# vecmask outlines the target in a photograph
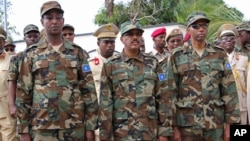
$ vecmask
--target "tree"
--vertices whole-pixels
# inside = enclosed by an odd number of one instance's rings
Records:
[[[11,35],[14,34],[18,35],[20,34],[16,31],[16,27],[11,25],[7,20],[7,31],[6,31],[8,35],[7,35],[9,40],[12,41],[13,41],[13,39]],[[0,0],[0,2],[2,2],[0,5],[0,24],[3,25],[5,25],[5,22],[3,17],[5,16],[3,4],[3,0]],[[12,8],[11,10],[12,3],[8,1],[6,4],[6,6],[7,16],[11,14],[11,12]],[[4,29],[4,28],[5,27],[1,26],[0,27]]]
[[[120,24],[128,20],[133,21],[139,21],[142,26],[155,25],[165,23],[179,23],[185,25],[187,16],[194,11],[203,11],[207,14],[211,21],[209,28],[209,32],[207,38],[209,41],[213,41],[219,27],[220,26],[225,23],[237,24],[242,22],[243,16],[241,12],[234,8],[228,8],[225,4],[223,0],[164,0],[132,0],[126,3],[119,2],[113,5],[113,15],[109,15],[109,17],[106,16],[107,9],[103,8],[97,13],[95,20],[95,24],[102,25],[110,22],[115,24],[119,27]]]

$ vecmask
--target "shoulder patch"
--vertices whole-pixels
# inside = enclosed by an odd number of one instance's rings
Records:
[[[229,70],[231,69],[231,66],[229,62],[226,62],[225,67],[228,71]]]
[[[82,71],[85,72],[90,72],[91,70],[89,64],[83,64],[82,67]]]
[[[174,54],[178,52],[183,51],[183,47],[185,46],[181,46],[176,48],[175,47],[172,51],[172,54]],[[188,47],[190,46],[186,46],[184,47]]]
[[[161,82],[162,81],[166,80],[166,75],[164,73],[160,73],[158,74],[158,78]]]

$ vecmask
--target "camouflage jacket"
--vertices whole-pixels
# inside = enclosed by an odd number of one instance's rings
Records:
[[[8,72],[8,80],[11,80],[16,81],[18,77],[21,63],[22,61],[23,56],[23,52],[20,52],[18,53],[14,56],[11,58],[10,64]]]
[[[19,133],[28,133],[31,127],[34,129],[71,129],[85,126],[86,130],[95,130],[97,127],[97,118],[98,106],[93,78],[87,59],[86,53],[87,52],[80,47],[66,40],[64,42],[57,52],[43,39],[38,42],[36,49],[25,50],[23,61],[20,67],[20,73],[18,77],[20,81],[17,86],[17,95],[16,100],[18,119],[20,120],[20,124],[18,130]]]
[[[122,140],[126,141],[131,140],[156,140],[158,136],[169,136],[171,131],[171,117],[172,113],[171,106],[171,96],[167,95],[166,88],[167,90],[166,81],[166,76],[161,69],[156,58],[145,54],[139,54],[139,56],[135,58],[129,58],[122,52],[121,54],[109,59],[107,63],[104,63],[101,76],[100,101],[99,111],[100,137],[101,140]]]
[[[169,92],[173,94],[173,125],[185,127],[189,126],[197,129],[204,128],[208,129],[215,128],[222,128],[224,123],[238,123],[240,118],[239,108],[239,104],[236,87],[233,74],[230,65],[228,61],[227,56],[223,49],[216,47],[207,44],[205,49],[201,57],[193,50],[191,46],[186,46],[177,49],[171,54],[168,69],[169,67],[167,78],[168,76],[168,84]]]

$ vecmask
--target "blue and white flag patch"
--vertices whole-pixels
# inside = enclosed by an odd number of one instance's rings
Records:
[[[91,70],[89,64],[83,64],[82,69],[83,72],[90,72]]]
[[[229,62],[228,61],[225,65],[225,66],[227,70],[231,69],[231,66]]]
[[[162,81],[166,80],[166,75],[164,73],[160,73],[158,74],[158,78],[161,82]]]

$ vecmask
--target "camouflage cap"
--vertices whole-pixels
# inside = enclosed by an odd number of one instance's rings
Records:
[[[246,31],[250,31],[250,24],[245,22],[243,23],[242,23],[236,26],[236,29],[239,31],[245,30]]]
[[[68,28],[69,29],[73,31],[75,30],[73,26],[69,24],[64,24],[63,29],[62,27],[63,30]]]
[[[224,35],[229,35],[238,36],[238,32],[235,26],[236,25],[230,24],[223,24],[223,26],[222,24],[218,30],[217,34],[217,38],[220,38]]]
[[[117,26],[113,24],[109,23],[110,24],[106,24],[99,27],[93,34],[94,37],[95,35],[98,39],[101,38],[116,38],[117,33],[118,35],[119,30]]]
[[[201,11],[196,11],[198,12],[194,12],[189,15],[187,19],[187,24],[188,28],[189,26],[197,21],[202,19],[207,21],[209,24],[210,20],[206,15],[205,13]]]
[[[25,27],[23,31],[24,35],[32,31],[38,32],[39,34],[39,29],[36,25],[32,24],[30,24],[26,26]]]
[[[141,28],[141,27],[139,23],[133,23],[130,21],[128,21],[121,24],[121,30],[120,28],[121,35],[122,35],[127,32],[134,29],[137,29],[143,32],[145,31]]]
[[[169,38],[177,35],[183,35],[182,31],[178,28],[174,28],[174,29],[169,30],[169,32],[168,32],[166,37],[166,41],[168,41]]]
[[[0,28],[0,38],[3,38],[5,40],[7,38],[7,34],[6,31],[2,28]]]
[[[48,1],[44,3],[43,4],[40,10],[41,17],[43,17],[44,14],[46,14],[46,12],[51,11],[49,10],[55,9],[59,11],[60,13],[64,13],[63,9],[62,9],[60,4],[56,1]]]

